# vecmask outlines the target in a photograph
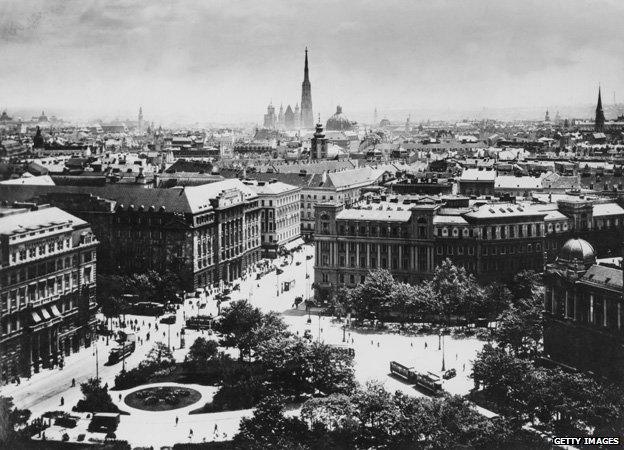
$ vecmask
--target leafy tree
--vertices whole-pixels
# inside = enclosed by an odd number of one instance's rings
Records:
[[[222,344],[229,347],[234,346],[239,349],[239,355],[240,359],[251,353],[252,339],[252,331],[257,328],[262,324],[263,314],[258,308],[254,307],[245,300],[232,303],[229,307],[222,311],[222,318],[216,325],[217,330],[223,334]]]
[[[147,355],[145,362],[150,365],[162,366],[165,365],[171,365],[175,363],[175,359],[169,347],[168,347],[163,343],[157,341]]]
[[[541,288],[541,276],[533,270],[525,270],[515,275],[512,281],[509,285],[509,287],[514,299],[525,299],[539,296]]]
[[[355,406],[352,402],[350,397],[344,394],[333,394],[326,397],[318,398],[313,398],[305,402],[301,410],[301,418],[311,427],[319,424],[328,430],[333,430],[338,428],[347,426],[348,423],[353,423],[355,414]]]
[[[465,268],[455,266],[448,257],[442,264],[436,267],[431,284],[435,299],[437,312],[447,319],[447,323],[450,323],[452,315],[458,313],[465,313],[472,310],[478,309],[471,304],[482,301],[482,297],[480,293],[480,289],[473,276],[466,271]]]
[[[389,310],[393,302],[392,296],[395,284],[394,278],[387,269],[379,269],[378,270],[370,271],[363,283],[356,286],[350,293],[350,305],[359,317],[371,319],[376,317],[380,312]]]
[[[534,355],[538,352],[543,335],[543,318],[541,302],[537,303],[534,299],[524,299],[516,301],[515,305],[511,305],[501,314],[497,328],[494,334],[496,341],[501,347],[509,349],[513,354],[520,357]]]
[[[84,398],[78,401],[77,405],[73,409],[79,412],[117,412],[119,411],[117,407],[113,402],[107,388],[102,386],[100,378],[91,378],[86,382],[81,384],[81,391],[84,396]]]
[[[293,450],[308,448],[305,444],[308,430],[304,422],[296,417],[285,417],[283,399],[276,397],[271,397],[264,400],[259,404],[251,418],[243,418],[240,423],[239,432],[234,439],[234,445],[239,448],[254,450],[276,449]]]
[[[491,398],[501,407],[507,410],[520,410],[519,402],[523,402],[523,384],[529,372],[533,370],[532,362],[509,355],[501,348],[486,344],[473,363],[473,371],[471,375],[475,383],[475,387],[485,389]]]
[[[313,394],[320,391],[325,394],[350,392],[355,386],[353,366],[353,357],[343,349],[316,342],[311,343],[304,339],[292,336],[287,338],[274,338],[260,344],[257,351],[257,359],[263,366],[270,382],[286,395],[298,395],[304,393]]]
[[[13,402],[12,398],[0,397],[0,447],[5,448],[11,448],[20,437],[20,434],[17,429],[26,425],[31,414],[30,410],[15,408]]]
[[[217,357],[219,353],[217,343],[212,340],[207,340],[202,337],[198,337],[191,346],[187,355],[186,354],[184,365],[191,370],[200,371],[207,368],[211,361]]]
[[[497,318],[512,302],[513,296],[510,290],[502,283],[493,282],[484,288],[484,295],[487,300],[483,313],[489,318]]]

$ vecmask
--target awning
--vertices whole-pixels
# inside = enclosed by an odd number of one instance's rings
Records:
[[[42,317],[46,320],[51,318],[51,315],[46,308],[41,308],[40,310]]]
[[[285,244],[283,247],[285,250],[289,251],[300,246],[304,244],[303,240],[302,238],[298,238]]]
[[[56,317],[61,317],[62,315],[58,309],[56,305],[52,305],[50,310],[51,310],[52,315]]]
[[[32,311],[31,314],[32,318],[35,323],[41,322],[41,319],[39,315],[34,311]]]

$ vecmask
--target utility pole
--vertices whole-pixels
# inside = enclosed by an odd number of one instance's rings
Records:
[[[98,351],[97,340],[95,346],[96,365],[96,379],[100,378],[99,377],[99,366],[98,355]]]
[[[125,372],[125,339],[122,344],[122,372]]]
[[[444,336],[442,335],[442,371],[443,373],[445,370],[445,355],[444,340]]]

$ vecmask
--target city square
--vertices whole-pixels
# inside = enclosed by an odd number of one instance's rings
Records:
[[[0,93],[0,449],[151,450],[579,449],[624,444],[624,104],[621,98],[624,4],[612,0],[431,2],[398,0],[361,2],[248,1],[0,0],[2,53]]]

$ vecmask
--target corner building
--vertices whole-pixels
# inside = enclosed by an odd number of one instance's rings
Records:
[[[583,239],[570,239],[563,246],[556,261],[547,266],[544,276],[545,289],[544,298],[545,319],[544,330],[544,351],[554,361],[598,374],[620,382],[624,379],[624,315],[622,269],[598,264],[593,246]]]
[[[2,385],[18,376],[27,376],[34,372],[62,364],[64,357],[91,343],[96,305],[95,300],[96,278],[96,240],[89,225],[84,221],[55,207],[30,205],[29,209],[0,207],[0,372]]]

